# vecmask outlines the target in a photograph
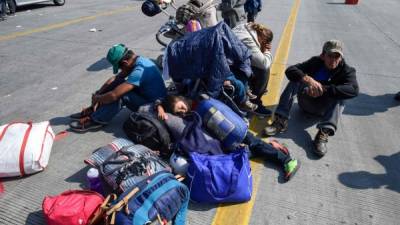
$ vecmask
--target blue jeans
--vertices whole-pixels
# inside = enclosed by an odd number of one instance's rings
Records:
[[[102,105],[91,115],[91,119],[97,123],[106,124],[112,120],[114,116],[118,114],[124,106],[128,107],[132,111],[137,111],[139,107],[145,104],[152,102],[152,101],[147,100],[140,96],[134,89],[124,95],[116,101],[109,104]],[[120,78],[116,78],[106,89],[98,94],[103,94],[113,90],[119,85],[125,82],[125,79]]]
[[[304,88],[307,86],[301,82],[294,82],[290,81],[286,87],[280,98],[279,104],[275,112],[277,114],[285,118],[289,118],[290,113],[294,98],[297,95],[299,105],[303,110],[307,112],[318,116],[322,116],[322,120],[316,127],[320,129],[325,128],[330,131],[330,135],[334,135],[337,129],[337,125],[340,117],[344,109],[345,105],[344,100],[337,99],[330,97],[325,94],[319,97],[315,98],[311,97],[304,93]]]
[[[245,140],[244,138],[243,143],[249,146],[250,154],[251,152],[250,157],[265,157],[266,159],[278,162],[283,165],[284,165],[292,159],[290,155],[276,149],[270,144],[265,142],[261,139],[248,132],[246,135]]]

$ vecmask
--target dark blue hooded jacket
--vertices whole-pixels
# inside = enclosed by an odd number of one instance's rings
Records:
[[[167,48],[167,58],[169,74],[173,79],[196,79],[201,78],[207,87],[207,93],[213,97],[217,97],[220,93],[224,81],[231,73],[230,66],[242,72],[249,78],[252,74],[250,58],[251,54],[247,47],[241,42],[224,22],[220,22],[215,27],[206,28],[196,32],[190,33],[170,44]]]

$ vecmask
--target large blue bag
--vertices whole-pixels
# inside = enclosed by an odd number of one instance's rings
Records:
[[[247,152],[247,147],[242,148],[225,155],[207,155],[195,153],[190,153],[190,163],[187,174],[189,188],[190,190],[190,198],[194,201],[208,203],[230,203],[245,202],[251,199],[252,191],[252,177]]]
[[[245,137],[248,130],[248,126],[243,119],[225,104],[215,99],[211,98],[206,100],[201,101],[197,107],[196,110],[201,117],[202,117],[203,125],[211,135],[220,141],[221,141],[221,145],[225,148],[230,149],[236,148],[242,142]]]
[[[115,214],[116,212],[115,223],[121,225],[143,225],[156,220],[158,218],[164,221],[173,221],[173,224],[178,225],[184,225],[185,223],[187,210],[189,199],[189,190],[184,184],[180,182],[170,173],[163,171],[151,176],[125,192],[114,203],[122,202],[126,202],[122,208],[116,209]],[[139,190],[138,192],[128,199],[127,199],[135,189]]]

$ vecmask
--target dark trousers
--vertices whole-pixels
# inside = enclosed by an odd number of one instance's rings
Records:
[[[253,76],[252,77],[249,82],[250,89],[251,89],[253,94],[257,96],[257,99],[253,101],[253,102],[257,104],[261,104],[262,103],[261,99],[265,92],[266,93],[267,92],[266,88],[267,88],[269,77],[269,70],[265,70],[254,67],[252,67]]]
[[[315,115],[323,117],[321,121],[316,127],[320,129],[325,128],[330,130],[330,135],[334,135],[336,130],[339,119],[344,109],[345,105],[343,100],[332,98],[326,95],[325,94],[319,97],[315,98],[311,97],[304,93],[305,84],[298,82],[294,82],[290,81],[287,85],[285,89],[280,98],[279,104],[275,112],[277,114],[285,118],[289,118],[290,112],[293,104],[294,98],[297,94],[298,103],[300,107],[306,112]]]
[[[290,155],[283,152],[274,148],[271,144],[265,142],[261,139],[248,132],[246,135],[245,140],[244,138],[243,143],[249,146],[250,154],[251,157],[263,157],[268,160],[275,161],[283,165],[291,160],[291,156]]]
[[[128,107],[132,111],[137,111],[139,107],[145,104],[153,102],[143,98],[135,89],[130,91],[125,94],[118,100],[111,103],[99,106],[97,110],[90,116],[96,123],[106,124],[111,121],[113,117],[119,113],[124,106]],[[122,83],[126,82],[124,78],[117,77],[114,81],[101,92],[98,94],[103,94],[113,90]]]

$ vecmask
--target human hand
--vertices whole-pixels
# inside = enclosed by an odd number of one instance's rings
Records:
[[[168,116],[166,112],[164,111],[163,107],[159,106],[157,108],[158,114],[158,118],[165,121],[166,120],[168,119]]]
[[[267,43],[263,45],[262,53],[263,52],[264,53],[268,51],[270,52],[272,47],[271,48],[271,43]]]
[[[314,97],[319,97],[323,95],[324,89],[322,84],[315,80],[311,77],[307,75],[303,78],[303,80],[308,86],[305,90],[306,94],[310,96],[316,98]]]
[[[92,106],[96,106],[94,105],[98,104],[98,98],[99,96],[95,93],[93,93],[92,96],[91,100],[92,104]]]

